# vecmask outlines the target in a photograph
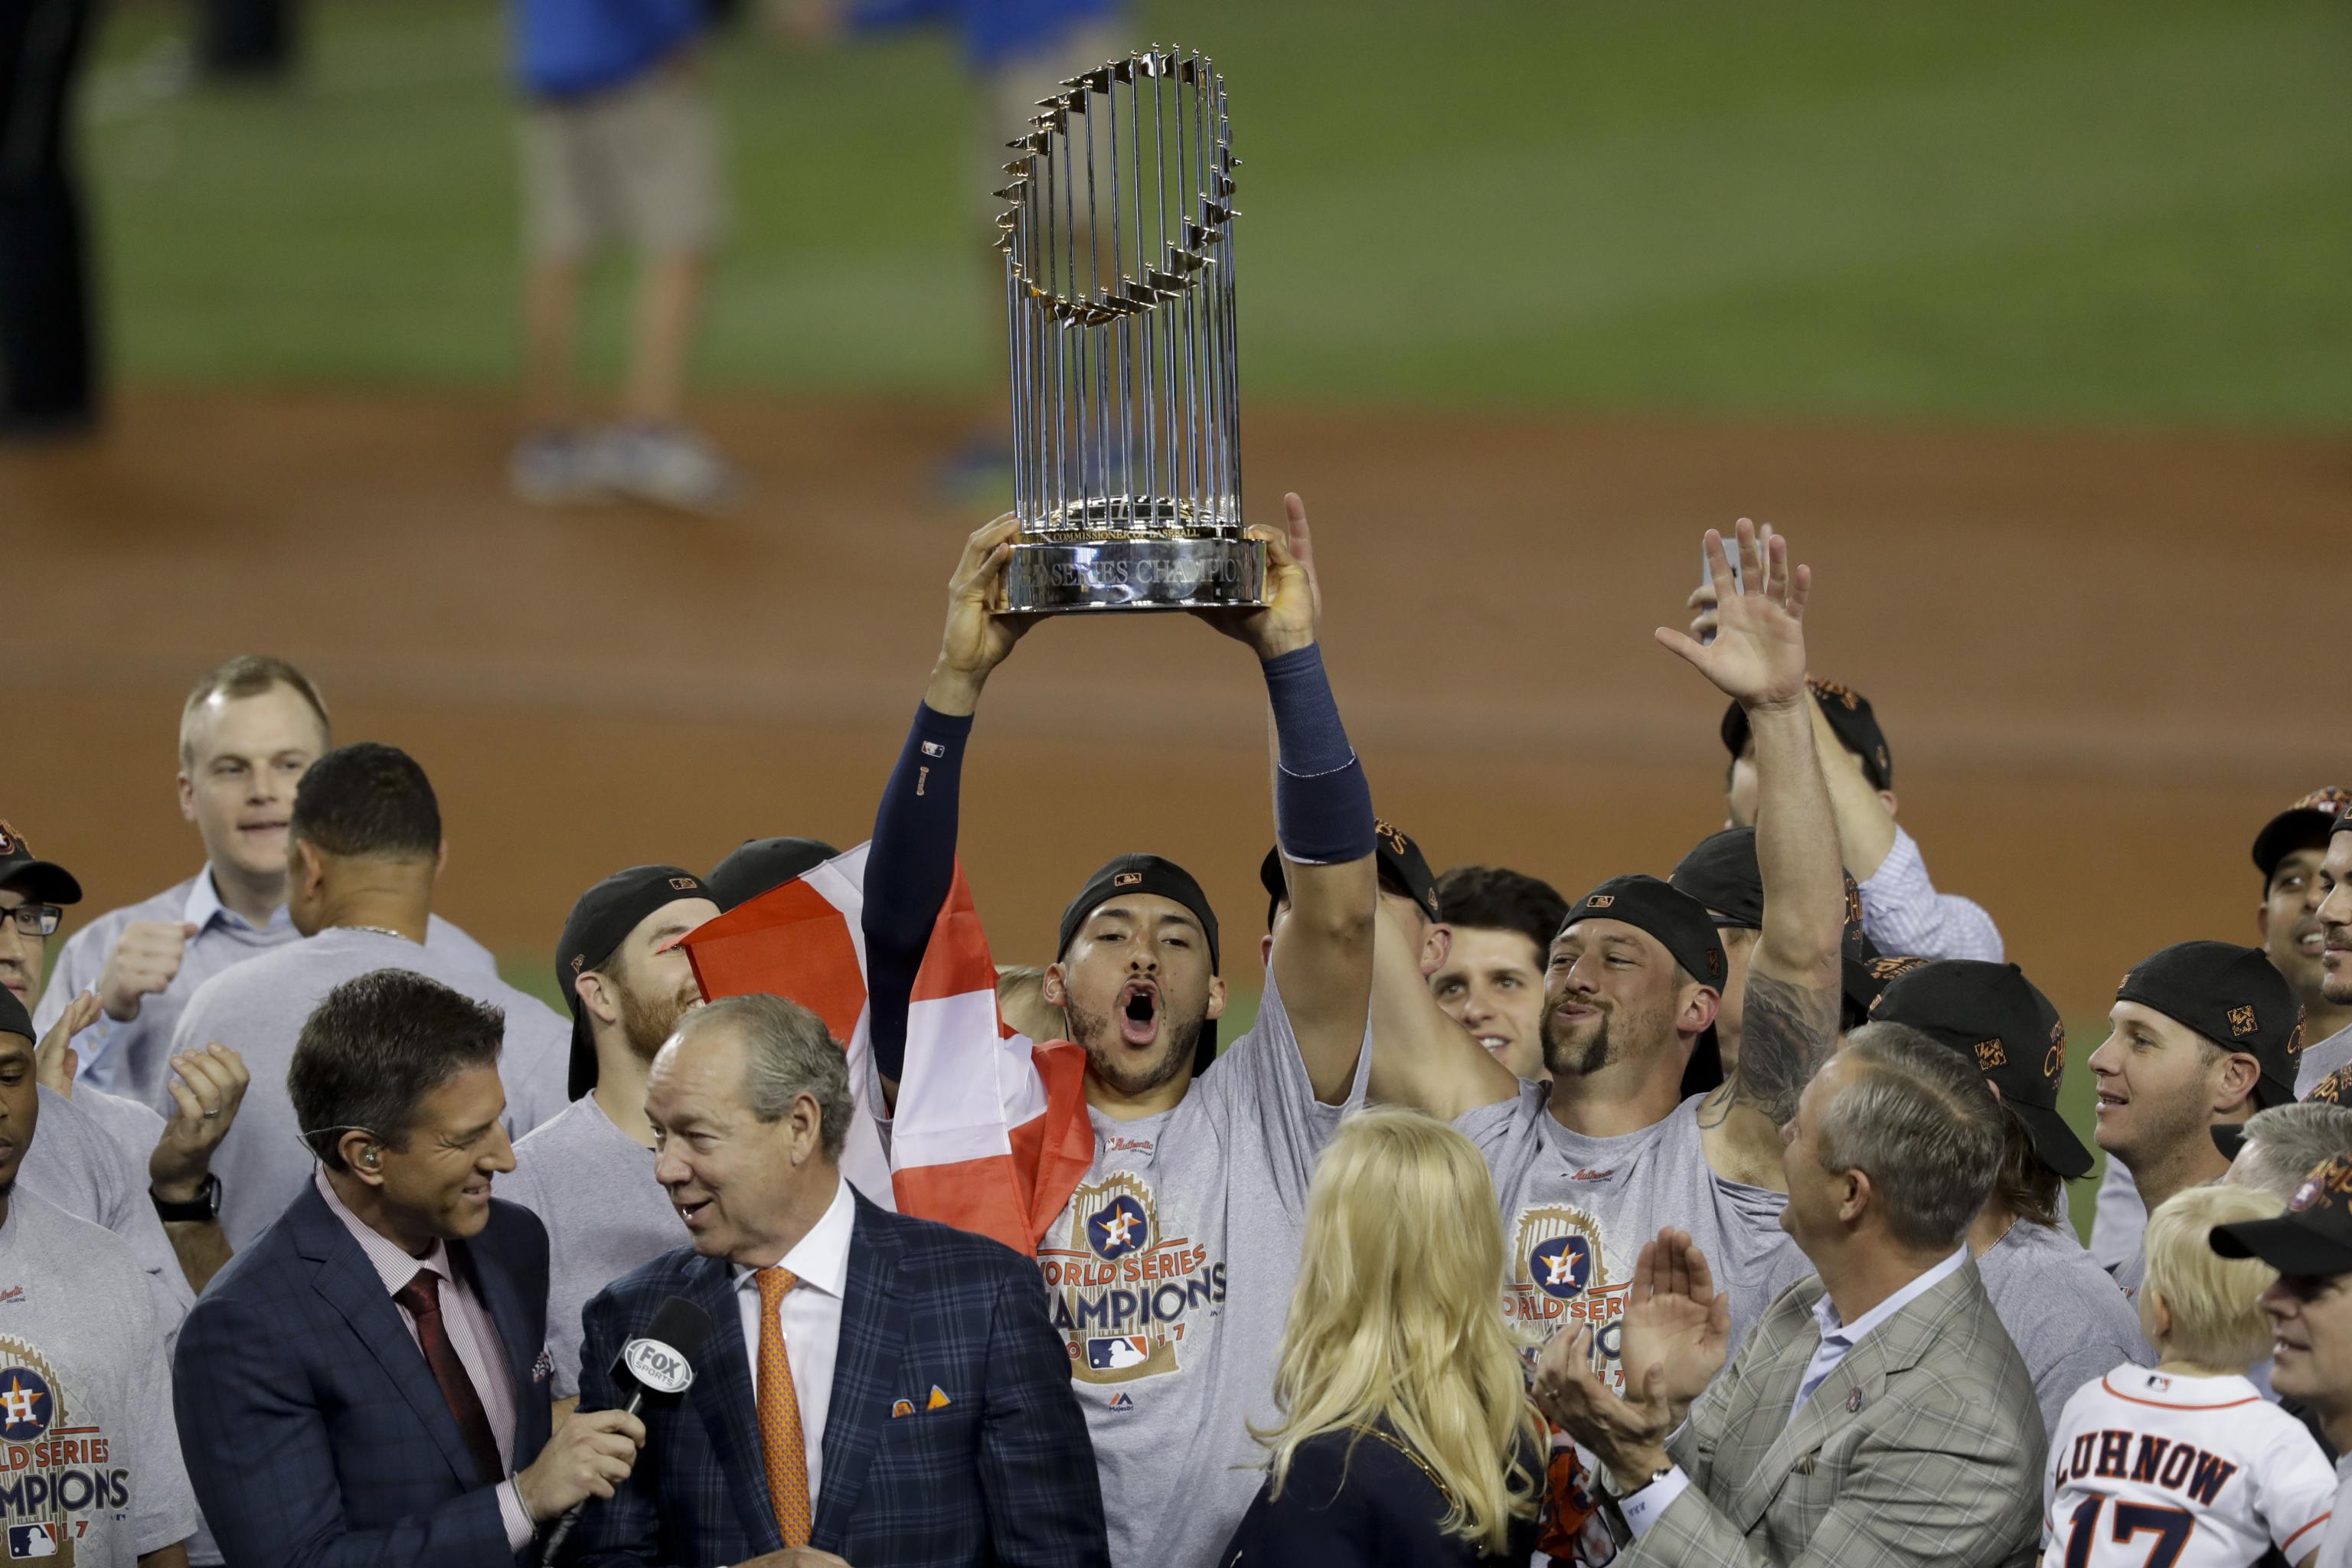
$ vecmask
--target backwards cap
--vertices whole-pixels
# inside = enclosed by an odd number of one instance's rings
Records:
[[[2253,1097],[2264,1108],[2293,1102],[2302,1041],[2302,1008],[2287,982],[2260,949],[2218,942],[2200,941],[2175,944],[2149,956],[2126,973],[2117,989],[2116,999],[2147,1006],[2188,1027],[2227,1052],[2252,1055],[2260,1064],[2262,1075]]]

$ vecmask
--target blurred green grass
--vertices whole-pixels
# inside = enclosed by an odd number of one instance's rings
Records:
[[[2091,1175],[2070,1186],[2070,1216],[2086,1246],[2106,1157],[2094,1141],[2095,1086],[2086,1062],[2089,1054],[2108,1033],[2105,1017],[2080,1021],[2068,1026],[2069,1067],[2062,1087],[2060,1108],[2063,1116],[2091,1151],[2096,1163]],[[565,1005],[549,976],[544,959],[501,959],[501,972],[509,984],[537,996],[560,1012]],[[1255,1016],[1260,996],[1257,991],[1235,986],[1231,989],[1227,1014],[1221,1023],[1221,1038],[1228,1043],[1244,1034]]]
[[[1324,403],[1610,407],[1970,420],[2333,428],[2352,422],[2352,116],[2343,112],[2352,11],[2329,0],[2084,0],[2084,4],[1627,3],[1197,0],[1141,5],[1133,33],[1210,47],[1230,80],[1243,173],[1244,366],[1252,395]],[[490,0],[313,0],[311,69],[290,94],[171,92],[166,64],[184,8],[127,3],[111,13],[88,104],[118,366],[142,383],[497,386],[515,373],[515,166],[501,16]],[[968,233],[971,95],[949,39],[922,34],[801,53],[752,32],[720,45],[712,64],[731,145],[736,221],[705,335],[707,380],[729,387],[967,398],[993,393],[990,258]],[[621,315],[617,276],[601,287],[590,363],[615,363]]]

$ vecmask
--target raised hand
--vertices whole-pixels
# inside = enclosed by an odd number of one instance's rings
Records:
[[[97,994],[86,990],[72,997],[57,1021],[38,1042],[36,1050],[37,1082],[70,1100],[79,1068],[79,1054],[69,1046],[73,1037],[97,1022],[102,1008]]]
[[[144,996],[163,992],[179,972],[187,942],[198,932],[197,925],[178,921],[135,921],[127,925],[104,963],[97,991],[107,1016],[121,1023],[137,1018]]]
[[[1286,525],[1281,531],[1257,524],[1246,530],[1247,537],[1265,542],[1267,549],[1266,607],[1249,609],[1203,609],[1192,612],[1223,634],[1252,646],[1263,661],[1315,643],[1320,618],[1319,584],[1314,571],[1311,542],[1305,503],[1297,493],[1285,494]]]
[[[1755,523],[1743,517],[1736,525],[1741,564],[1740,585],[1736,593],[1723,538],[1715,529],[1705,532],[1705,551],[1718,595],[1715,611],[1717,636],[1713,644],[1703,644],[1688,634],[1660,626],[1654,634],[1660,643],[1693,665],[1724,693],[1749,709],[1792,706],[1805,696],[1806,653],[1801,624],[1811,581],[1809,566],[1790,566],[1786,538],[1776,535],[1759,541]]]
[[[1695,613],[1688,630],[1689,636],[1703,644],[1712,641],[1717,628],[1718,602],[1721,595],[1721,583],[1710,574],[1709,578],[1695,587],[1685,601],[1685,607]],[[1759,525],[1758,535],[1759,547],[1767,546],[1774,531],[1769,522]]]
[[[193,1201],[202,1188],[213,1152],[233,1123],[250,1079],[239,1053],[215,1042],[201,1049],[173,1056],[170,1063],[176,1076],[165,1083],[176,1109],[150,1159],[149,1171],[153,1190],[167,1201]]]
[[[960,715],[972,714],[987,679],[1039,617],[998,614],[1005,599],[1005,574],[1019,531],[1018,520],[1007,513],[971,535],[950,584],[950,605],[940,648],[925,700],[937,712]]]
[[[1688,1234],[1669,1228],[1641,1248],[1621,1331],[1621,1363],[1627,1388],[1664,1402],[1671,1431],[1727,1360],[1729,1345],[1730,1318],[1728,1295],[1716,1290],[1707,1260]]]

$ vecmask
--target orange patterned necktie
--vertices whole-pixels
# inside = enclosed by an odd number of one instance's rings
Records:
[[[778,1266],[755,1270],[762,1313],[758,1341],[757,1416],[771,1501],[785,1547],[806,1546],[814,1528],[805,1445],[799,1402],[785,1349],[780,1312],[784,1297],[798,1283],[794,1275]]]

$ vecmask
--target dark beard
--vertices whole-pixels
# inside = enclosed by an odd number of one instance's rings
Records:
[[[649,1063],[674,1032],[679,1019],[698,997],[680,994],[647,999],[639,995],[633,987],[624,984],[617,987],[619,1020],[624,1036],[634,1054]]]
[[[1558,1037],[1555,1016],[1547,1012],[1543,1026],[1543,1058],[1546,1068],[1555,1078],[1589,1077],[1622,1059],[1622,1054],[1611,1035],[1613,1015],[1604,1014],[1600,1027],[1582,1047],[1573,1047]]]
[[[1158,1089],[1190,1069],[1206,1019],[1168,1020],[1164,1058],[1137,1072],[1125,1068],[1118,1061],[1119,1047],[1107,1016],[1087,1013],[1073,1002],[1066,1005],[1070,1037],[1086,1051],[1090,1071],[1116,1092],[1133,1099]]]

